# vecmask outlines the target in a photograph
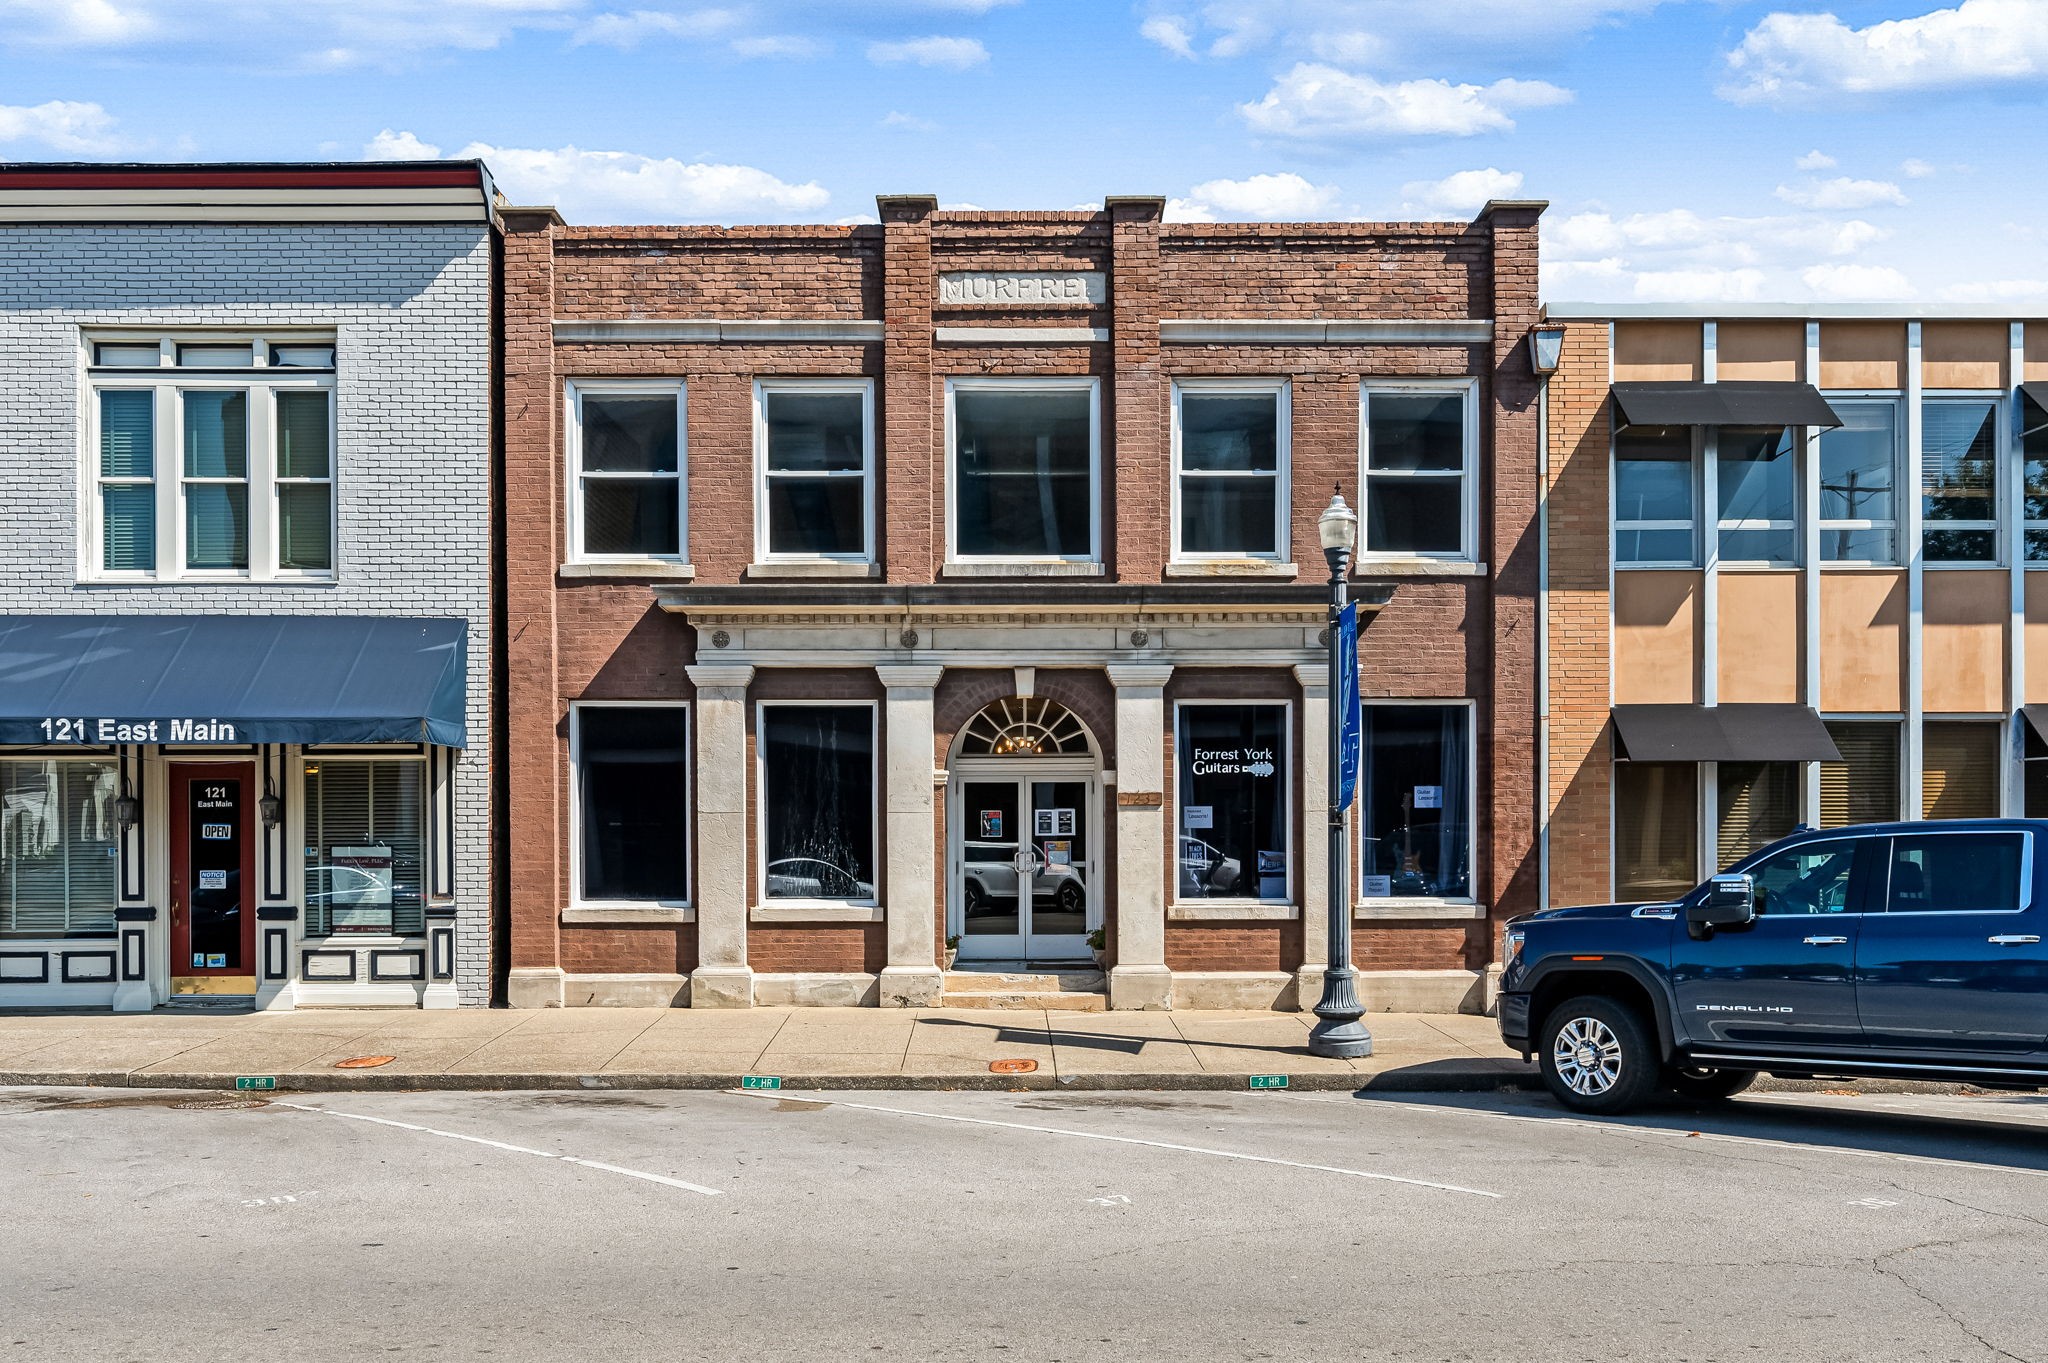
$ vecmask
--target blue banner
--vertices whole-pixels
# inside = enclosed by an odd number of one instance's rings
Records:
[[[1332,698],[1338,709],[1340,731],[1337,809],[1342,810],[1350,808],[1354,798],[1361,768],[1362,720],[1357,649],[1358,616],[1355,603],[1347,603],[1340,612],[1336,641],[1339,665],[1338,694]]]

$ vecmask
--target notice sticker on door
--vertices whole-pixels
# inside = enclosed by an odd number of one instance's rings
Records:
[[[226,968],[228,963],[226,953],[207,953],[205,959],[205,968],[211,969]]]
[[[1048,865],[1059,867],[1072,865],[1071,840],[1059,839],[1045,842],[1045,859]]]
[[[232,826],[228,824],[214,824],[210,823],[201,825],[200,837],[205,840],[227,841],[232,840]]]
[[[1003,812],[999,810],[981,810],[979,816],[980,836],[985,839],[1000,839],[1003,835]]]
[[[223,869],[202,869],[199,873],[198,886],[199,890],[227,890],[227,871]]]
[[[206,957],[204,953],[193,953],[192,957],[191,966],[194,969],[202,969],[206,968]]]
[[[1076,811],[1072,808],[1049,807],[1034,810],[1034,837],[1074,837],[1076,822]]]

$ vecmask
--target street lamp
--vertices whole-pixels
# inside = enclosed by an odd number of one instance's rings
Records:
[[[1350,706],[1345,700],[1357,685],[1357,678],[1343,676],[1346,666],[1355,667],[1355,653],[1346,656],[1342,646],[1341,618],[1345,607],[1349,562],[1357,540],[1357,516],[1334,488],[1332,501],[1318,519],[1319,538],[1329,567],[1328,687],[1330,720],[1328,740],[1328,867],[1327,890],[1328,954],[1321,998],[1313,1010],[1319,1020],[1310,1032],[1309,1049],[1313,1055],[1334,1058],[1361,1058],[1372,1054],[1372,1037],[1364,1024],[1351,961],[1350,902],[1343,798],[1341,793],[1344,732]]]

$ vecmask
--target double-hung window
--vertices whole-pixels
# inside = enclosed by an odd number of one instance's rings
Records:
[[[576,563],[681,562],[687,545],[684,387],[680,380],[577,380],[568,384],[567,408],[570,514],[569,559]]]
[[[2048,407],[2029,392],[2023,392],[2019,404],[2019,445],[2024,467],[2025,560],[2036,563],[2048,560]]]
[[[1790,564],[1798,562],[1797,428],[1724,426],[1717,429],[1717,465],[1719,554],[1723,562]]]
[[[1478,426],[1476,379],[1439,381],[1367,381],[1361,392],[1361,450],[1363,500],[1361,558],[1424,558],[1469,561],[1476,557]]]
[[[1698,556],[1695,537],[1697,492],[1693,458],[1695,433],[1688,427],[1631,427],[1620,429],[1614,440],[1615,554],[1616,563],[1631,566],[1654,565],[1692,566]]]
[[[331,577],[335,570],[335,434],[334,343],[330,338],[237,336],[94,339],[89,342],[88,497],[80,567],[90,580],[161,581],[220,579],[287,580]]]
[[[1924,559],[1928,562],[1995,563],[1998,558],[1998,402],[1987,398],[1930,398],[1922,403],[1921,485]]]
[[[1829,402],[1844,424],[1819,435],[1819,504],[1820,558],[1825,562],[1888,564],[1897,562],[1897,472],[1899,464],[1899,409],[1895,402],[1884,400],[1863,401],[1835,398]]]
[[[952,561],[1098,562],[1100,557],[1100,448],[1099,383],[1093,378],[948,379],[948,554]]]
[[[1173,456],[1175,473],[1174,558],[1182,560],[1284,559],[1288,556],[1287,508],[1289,388],[1285,380],[1183,379],[1174,384]]]
[[[756,500],[756,556],[759,561],[812,561],[871,562],[874,554],[873,502],[873,387],[867,379],[773,379],[755,383],[755,445],[759,483]]]

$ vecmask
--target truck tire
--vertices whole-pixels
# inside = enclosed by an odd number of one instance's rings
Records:
[[[1730,1098],[1750,1088],[1759,1076],[1756,1071],[1684,1067],[1673,1067],[1665,1075],[1665,1085],[1682,1100],[1698,1102],[1720,1101]]]
[[[1664,1074],[1653,1038],[1633,1009],[1611,998],[1590,995],[1571,998],[1551,1010],[1539,1032],[1538,1061],[1545,1084],[1559,1103],[1576,1112],[1600,1115],[1618,1115],[1643,1105],[1657,1093]]]

